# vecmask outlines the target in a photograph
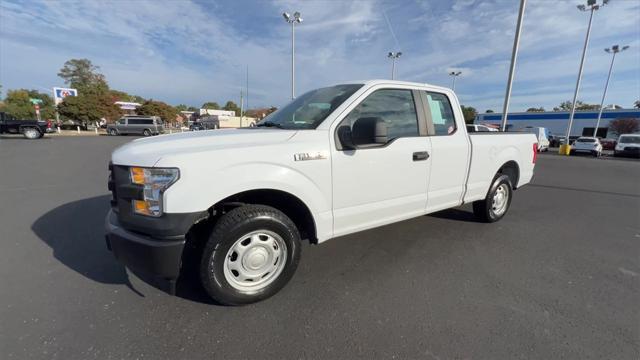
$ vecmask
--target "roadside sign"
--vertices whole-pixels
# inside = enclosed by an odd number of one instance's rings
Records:
[[[67,88],[61,88],[55,87],[53,88],[54,96],[54,101],[56,105],[57,105],[62,102],[65,97],[70,96],[77,96],[77,89]]]
[[[35,105],[38,104],[42,104],[43,102],[43,100],[41,99],[35,98],[31,98],[29,99],[31,103]]]

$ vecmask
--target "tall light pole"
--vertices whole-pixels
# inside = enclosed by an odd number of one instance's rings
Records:
[[[588,46],[594,12],[609,2],[607,0],[603,0],[602,4],[598,4],[596,0],[587,0],[587,5],[578,5],[577,7],[581,12],[589,11],[590,13],[588,26],[584,44],[579,69],[571,110],[565,138],[566,139],[565,144],[561,145],[559,150],[560,154],[569,155],[570,151],[569,139],[572,125],[575,113],[575,108],[580,86],[586,53]]]
[[[603,108],[607,91],[609,82],[611,75],[614,62],[617,53],[621,52],[629,48],[629,46],[623,46],[622,48],[618,45],[614,45],[610,48],[606,48],[605,51],[613,54],[608,74],[604,89],[599,111],[596,124],[594,130],[593,136],[596,137],[597,135],[597,130],[599,126],[603,110]]]
[[[290,24],[291,24],[292,38],[291,67],[291,98],[295,99],[295,23],[300,23],[303,21],[300,12],[295,11],[292,17],[289,13],[285,12],[282,14],[285,20]]]
[[[450,74],[448,75],[452,76],[453,80],[452,81],[452,89],[455,93],[455,85],[457,77],[461,75],[462,72],[460,71],[452,71],[448,73]]]
[[[391,78],[393,81],[395,78],[395,63],[398,58],[402,55],[402,52],[389,52],[388,55],[388,59],[389,57],[392,61],[392,65]]]
[[[523,18],[526,5],[526,0],[521,0],[515,35],[513,44],[511,61],[505,98],[503,106],[502,119],[500,130],[504,132],[506,128],[508,116],[508,111],[511,94],[512,86],[516,63],[519,46],[521,30],[523,22]]]

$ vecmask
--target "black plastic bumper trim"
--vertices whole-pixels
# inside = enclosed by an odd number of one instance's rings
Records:
[[[185,243],[184,236],[171,240],[159,239],[125,230],[118,222],[117,218],[111,210],[105,219],[106,237],[107,247],[111,250],[116,258],[122,263],[133,270],[138,270],[166,280],[173,280],[177,279],[180,273],[182,255]]]

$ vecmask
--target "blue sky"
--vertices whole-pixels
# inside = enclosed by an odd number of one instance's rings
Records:
[[[26,1],[0,0],[0,82],[3,91],[14,88],[33,88],[42,90],[63,84],[56,74],[66,60],[73,58],[88,58],[101,68],[112,88],[171,103],[199,106],[206,101],[224,102],[229,99],[237,101],[245,80],[245,68],[249,66],[249,106],[284,105],[290,97],[290,28],[279,15],[284,11],[301,11],[304,22],[296,29],[296,63],[297,93],[341,81],[390,77],[391,64],[385,53],[399,50],[404,52],[397,65],[397,79],[450,86],[451,80],[446,72],[456,68],[463,72],[455,85],[461,102],[483,111],[487,109],[500,110],[502,106],[519,1],[514,0],[398,1],[361,0],[357,1],[185,1]],[[528,0],[510,111],[521,111],[533,106],[543,106],[548,109],[572,98],[588,16],[576,9],[576,5],[587,1]],[[599,104],[611,56],[602,50],[615,44],[632,46],[617,57],[607,102],[629,107],[640,97],[640,0],[614,0],[596,13],[579,99]]]

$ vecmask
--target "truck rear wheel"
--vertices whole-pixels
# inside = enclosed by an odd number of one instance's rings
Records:
[[[30,127],[28,128],[23,128],[22,132],[23,136],[27,139],[35,139],[39,138],[41,134],[40,133],[36,128],[32,128]]]
[[[473,202],[473,211],[475,216],[481,221],[490,223],[498,221],[505,215],[509,208],[512,196],[513,190],[509,177],[506,175],[499,175],[494,181],[485,199]]]
[[[223,215],[216,223],[205,246],[200,263],[200,276],[203,287],[214,300],[227,305],[244,305],[265,299],[273,295],[283,288],[293,276],[300,259],[300,236],[296,225],[283,213],[272,207],[260,205],[246,205],[234,209]]]

